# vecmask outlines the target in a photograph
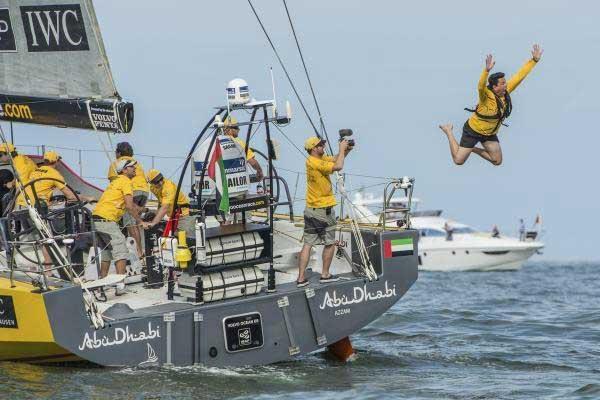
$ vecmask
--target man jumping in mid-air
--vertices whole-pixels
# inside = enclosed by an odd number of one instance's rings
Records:
[[[487,55],[485,68],[481,75],[478,85],[478,95],[479,101],[474,110],[464,109],[473,113],[464,125],[460,145],[456,140],[452,131],[452,124],[439,125],[441,130],[446,134],[449,142],[452,158],[455,164],[460,165],[464,164],[468,157],[473,152],[495,165],[500,165],[502,161],[502,153],[497,134],[504,120],[510,115],[512,108],[510,95],[528,74],[540,59],[543,52],[539,45],[535,44],[532,50],[532,56],[518,72],[507,81],[503,72],[497,72],[487,76],[495,64],[492,54]],[[475,147],[480,141],[483,148]]]

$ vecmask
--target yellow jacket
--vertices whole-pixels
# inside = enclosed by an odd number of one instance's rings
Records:
[[[29,175],[29,181],[33,181],[37,179],[46,178],[50,178],[53,180],[41,180],[34,183],[35,191],[37,198],[47,203],[52,195],[55,188],[61,190],[66,186],[64,178],[54,167],[45,165],[37,168]],[[33,205],[35,202],[35,198],[31,185],[25,191],[29,200]],[[19,193],[16,202],[17,205],[23,206],[27,206],[23,193]]]
[[[18,154],[13,159],[13,164],[14,168],[18,174],[21,181],[24,184],[28,183],[30,179],[30,174],[37,168],[37,164],[26,155]]]
[[[333,172],[333,167],[335,164],[335,158],[331,156],[325,155],[320,159],[311,155],[307,158],[305,163],[306,167],[307,182],[306,191],[306,203],[307,207],[316,208],[324,208],[336,205],[336,200],[332,189],[332,185],[330,180],[330,176]]]
[[[177,185],[172,181],[164,177],[162,187],[158,187],[152,184],[150,187],[151,192],[156,196],[160,206],[167,204],[169,205],[168,214],[169,218],[173,211],[174,202]],[[185,216],[189,215],[189,201],[182,188],[179,193],[177,203],[181,210],[181,215]]]
[[[478,85],[478,94],[479,100],[476,109],[479,114],[492,117],[498,114],[498,106],[493,92],[487,88],[488,72],[484,67]],[[497,118],[491,119],[484,119],[473,113],[468,121],[469,127],[478,134],[489,136],[496,134],[499,131],[500,125]],[[508,93],[512,93],[535,66],[536,62],[532,58],[522,66],[520,70],[507,81],[507,89]],[[506,106],[504,98],[500,98],[502,111],[504,113]]]

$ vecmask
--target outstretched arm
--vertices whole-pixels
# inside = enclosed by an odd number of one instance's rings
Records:
[[[540,60],[543,53],[543,49],[537,44],[534,44],[531,54],[532,54],[532,58],[525,63],[518,72],[509,79],[507,83],[507,89],[509,93],[515,90],[523,80],[531,71],[539,60]]]
[[[487,85],[487,81],[490,70],[495,66],[495,61],[491,53],[486,56],[486,63],[485,68],[480,77],[478,84],[478,94],[480,103],[484,102],[487,98],[486,89]]]

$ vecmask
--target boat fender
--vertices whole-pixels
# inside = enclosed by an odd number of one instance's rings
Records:
[[[192,258],[191,253],[186,243],[186,231],[178,231],[178,245],[176,253],[176,260],[180,268],[186,269],[188,265]]]

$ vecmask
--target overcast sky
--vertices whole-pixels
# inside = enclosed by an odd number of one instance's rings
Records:
[[[496,3],[476,1],[309,1],[287,0],[332,140],[338,128],[353,128],[358,146],[345,165],[348,173],[378,176],[415,176],[417,193],[425,208],[442,208],[448,216],[488,231],[496,223],[504,233],[516,233],[520,216],[532,223],[536,213],[544,215],[546,259],[599,259],[598,151],[599,79],[596,75],[600,51],[599,6],[593,1],[519,0]],[[236,77],[246,78],[255,99],[271,98],[269,67],[274,66],[279,100],[290,99],[297,118],[284,132],[299,146],[312,131],[246,1],[203,1],[103,0],[94,2],[119,92],[136,106],[133,132],[127,138],[138,153],[182,157],[212,112],[211,107],[224,103],[226,81]],[[463,167],[451,164],[447,141],[436,125],[452,122],[458,134],[468,115],[462,108],[476,104],[476,86],[487,53],[492,52],[497,60],[495,71],[514,73],[530,56],[531,45],[538,41],[545,51],[541,62],[513,95],[514,112],[499,136],[504,154],[504,165],[495,167],[473,155]],[[316,117],[282,3],[278,0],[257,0],[253,1],[312,114]],[[100,149],[94,133],[17,125],[16,144],[50,144],[68,147]],[[303,156],[280,135],[283,157],[278,166],[295,171],[304,171]],[[101,154],[85,154],[84,175],[105,176],[107,160]],[[382,181],[352,176],[350,186],[354,188],[376,184]],[[154,160],[168,174],[175,172],[179,160]],[[76,161],[75,152],[64,151],[65,161]],[[293,189],[296,175],[287,174]],[[264,148],[261,137],[252,146]],[[380,195],[382,185],[369,189]],[[298,196],[303,197],[304,185],[301,181]],[[152,161],[140,158],[148,169]],[[295,205],[299,213],[304,204]]]

